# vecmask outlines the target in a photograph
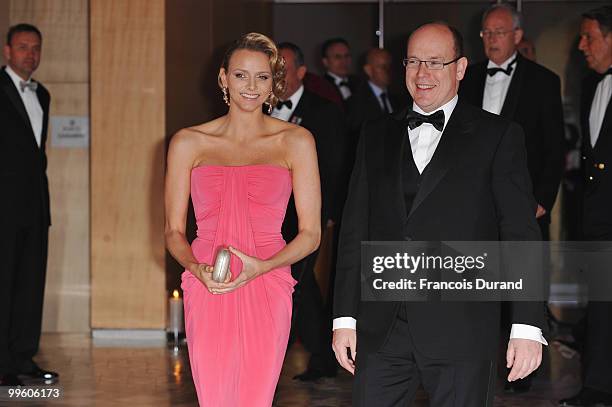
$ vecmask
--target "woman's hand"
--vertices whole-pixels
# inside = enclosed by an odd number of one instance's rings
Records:
[[[197,279],[201,281],[212,294],[216,294],[215,290],[221,289],[221,284],[212,279],[212,274],[214,267],[203,263],[195,265],[193,272]],[[232,276],[231,272],[228,272],[224,283],[231,281]]]
[[[214,294],[222,294],[230,292],[245,285],[250,281],[259,276],[269,271],[266,265],[266,262],[255,257],[249,256],[238,250],[230,246],[229,251],[240,259],[243,265],[242,271],[235,280],[230,282],[227,280],[223,283],[218,283],[218,287],[213,287],[210,291]]]

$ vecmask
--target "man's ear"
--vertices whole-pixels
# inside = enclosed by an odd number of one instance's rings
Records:
[[[514,44],[517,45],[521,42],[522,38],[523,38],[524,32],[521,28],[518,28],[514,30]]]
[[[323,57],[322,60],[323,66],[327,69],[328,69],[329,63],[328,59],[326,58],[328,57]]]
[[[4,45],[3,48],[3,54],[5,61],[9,62],[10,50],[10,46],[8,45]]]
[[[307,67],[304,65],[303,65],[298,68],[297,69],[297,75],[300,81],[302,81],[303,80],[305,76],[307,71]]]
[[[468,61],[467,57],[462,57],[456,62],[457,66],[457,71],[456,76],[457,74],[457,80],[462,80],[464,76],[468,66]]]
[[[372,68],[369,64],[365,64],[363,67],[363,69],[369,79],[370,78],[372,77]]]

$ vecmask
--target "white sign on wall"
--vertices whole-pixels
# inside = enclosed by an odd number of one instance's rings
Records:
[[[51,116],[51,146],[55,148],[88,148],[89,144],[89,117],[85,116]]]

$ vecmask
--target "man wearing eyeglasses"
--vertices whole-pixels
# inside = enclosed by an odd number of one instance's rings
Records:
[[[563,144],[564,140],[564,126],[559,77],[551,71],[522,56],[517,50],[523,36],[521,25],[521,16],[511,5],[501,4],[492,6],[483,14],[481,35],[485,53],[488,59],[468,67],[466,75],[461,85],[459,94],[467,101],[492,113],[500,115],[521,125],[525,133],[525,142],[529,172],[538,206],[535,215],[538,220],[543,239],[548,240],[549,234],[550,214],[556,198],[564,166]]]
[[[419,302],[361,301],[361,241],[453,241],[540,240],[534,213],[536,208],[528,175],[522,131],[518,125],[466,103],[456,95],[467,66],[460,33],[444,23],[431,23],[418,28],[408,39],[405,78],[407,88],[414,102],[409,109],[364,124],[360,139],[342,222],[335,287],[333,348],[339,363],[355,376],[353,387],[353,406],[410,406],[420,385],[424,387],[432,407],[454,406],[469,407],[492,406],[500,306],[495,302]],[[540,329],[544,321],[542,309],[530,303],[517,303],[507,353],[508,381],[525,377],[540,365],[544,341]]]

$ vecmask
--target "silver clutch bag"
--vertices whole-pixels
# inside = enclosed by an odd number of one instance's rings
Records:
[[[212,279],[217,282],[223,282],[226,280],[230,267],[230,259],[231,255],[228,249],[223,248],[218,251],[216,258],[215,263],[212,274]]]

